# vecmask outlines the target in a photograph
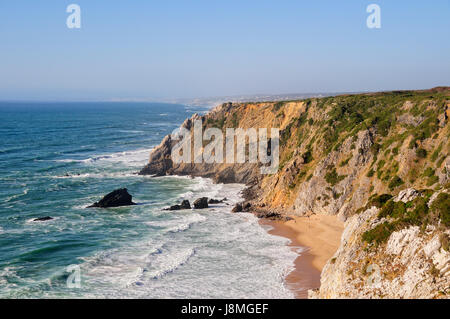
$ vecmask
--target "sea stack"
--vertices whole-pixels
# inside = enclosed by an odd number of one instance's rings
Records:
[[[203,209],[208,208],[208,199],[207,197],[203,197],[196,200],[195,200],[193,204],[195,209]]]
[[[116,207],[136,205],[136,204],[132,202],[132,195],[129,194],[126,188],[121,188],[123,189],[117,189],[103,197],[99,202],[97,202],[90,206],[87,207],[89,208],[105,208]]]

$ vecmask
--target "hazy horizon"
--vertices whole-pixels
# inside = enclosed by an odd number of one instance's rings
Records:
[[[0,101],[7,101],[141,101],[162,102],[172,99],[185,99],[233,96],[305,94],[427,89],[450,84],[449,34],[450,26],[450,2],[443,0],[434,1],[432,5],[425,1],[356,1],[341,3],[323,0],[314,3],[294,1],[258,1],[217,3],[209,1],[163,3],[150,1],[136,1],[129,3],[77,0],[65,1],[27,2],[19,0],[0,3]],[[377,3],[381,9],[381,29],[369,29],[366,24],[367,5]],[[81,9],[81,29],[69,29],[66,24],[68,4],[77,3]]]

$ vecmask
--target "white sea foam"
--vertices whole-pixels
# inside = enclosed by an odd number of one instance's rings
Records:
[[[148,159],[149,155],[153,148],[149,149],[142,149],[131,151],[126,151],[107,154],[102,154],[94,156],[84,159],[67,159],[55,160],[55,162],[72,163],[77,163],[92,164],[100,162],[113,163],[124,163],[128,166],[144,166]]]
[[[75,179],[94,178],[131,178],[133,177],[142,178],[144,177],[135,173],[124,173],[120,172],[114,173],[103,172],[101,173],[93,173],[71,174],[63,175],[49,176],[45,176],[47,177],[59,179]]]
[[[23,196],[27,195],[29,190],[28,188],[25,188],[21,194],[17,194],[7,197],[4,202],[7,203],[5,202],[10,202]]]
[[[180,218],[170,220],[162,221],[158,221],[146,222],[147,225],[161,227],[165,228],[165,233],[173,233],[183,231],[189,229],[193,225],[204,221],[207,219],[206,217],[196,213],[186,213],[187,215]]]
[[[82,258],[81,269],[83,294],[83,298],[261,298],[293,298],[293,293],[284,286],[284,278],[293,268],[297,253],[287,246],[289,240],[268,234],[266,230],[260,226],[256,217],[250,214],[230,214],[232,204],[242,200],[241,190],[245,186],[236,184],[213,184],[211,180],[195,178],[187,188],[192,194],[190,200],[213,193],[216,198],[228,197],[227,203],[217,204],[201,211],[191,210],[172,212],[157,210],[151,206],[143,206],[137,216],[131,214],[116,216],[135,220],[149,226],[147,232],[144,227],[136,235],[136,239],[120,243],[119,247],[98,252],[92,256]],[[35,229],[38,223],[30,223],[26,228]],[[58,223],[49,223],[46,228],[55,228]],[[184,179],[187,177],[163,177],[167,179]],[[47,297],[52,297],[51,291]]]
[[[131,284],[144,284],[143,281],[148,278],[151,279],[159,279],[168,274],[174,271],[179,267],[186,263],[195,253],[195,248],[186,248],[188,249],[176,250],[165,253],[164,250],[162,253],[155,256],[154,260],[151,261],[151,267],[153,270],[139,268],[143,270],[142,271],[136,281],[131,282]]]
[[[9,281],[9,279],[13,278],[14,279],[18,278],[17,271],[16,273],[16,268],[12,266],[13,267],[5,267],[4,269],[0,270],[0,285],[3,286],[7,287],[13,285],[11,286],[15,286],[15,284],[11,284]]]
[[[29,219],[28,219],[24,222],[27,224],[43,225],[47,225],[52,223],[61,218],[59,217],[52,217],[52,219],[44,222],[36,221],[34,220],[38,217],[34,217]]]

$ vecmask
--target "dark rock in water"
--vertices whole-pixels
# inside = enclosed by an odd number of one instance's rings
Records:
[[[99,207],[97,208],[102,208],[117,207],[124,206],[137,205],[136,204],[132,202],[132,197],[128,192],[126,188],[115,190],[105,196],[104,197],[104,198],[90,206],[87,208]]]
[[[196,200],[195,200],[193,204],[195,209],[201,209],[208,208],[208,199],[207,197],[203,197]]]
[[[222,203],[226,200],[225,198],[221,200],[215,199],[209,199],[208,203],[211,204],[217,204]]]
[[[188,209],[191,209],[191,206],[189,201],[187,200],[183,200],[181,204],[182,205],[174,205],[169,207],[169,208],[163,210],[173,211],[178,210]]]
[[[191,206],[189,201],[187,200],[183,200],[180,207],[182,208],[180,209],[191,209]]]
[[[251,208],[251,204],[247,202],[247,203],[244,204],[242,208],[243,211],[245,212],[249,212]]]
[[[165,209],[163,210],[173,211],[177,210],[181,210],[181,206],[179,205],[172,205],[174,206],[169,206],[171,207]]]
[[[233,209],[232,210],[233,213],[242,212],[243,208],[241,204],[237,203]]]
[[[46,221],[53,220],[53,218],[49,216],[45,216],[47,217],[40,217],[33,220],[34,221],[38,222],[41,221]]]

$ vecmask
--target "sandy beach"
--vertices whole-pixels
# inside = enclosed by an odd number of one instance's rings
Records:
[[[260,222],[264,225],[269,225],[274,228],[268,232],[272,234],[285,237],[291,240],[290,246],[299,251],[299,255],[295,262],[295,268],[286,278],[286,284],[295,294],[296,298],[307,298],[307,290],[320,287],[320,274],[325,264],[333,255],[339,246],[341,235],[344,227],[343,222],[339,221],[336,216],[313,215],[309,217],[298,217],[290,216],[294,219],[286,222],[263,220]]]

